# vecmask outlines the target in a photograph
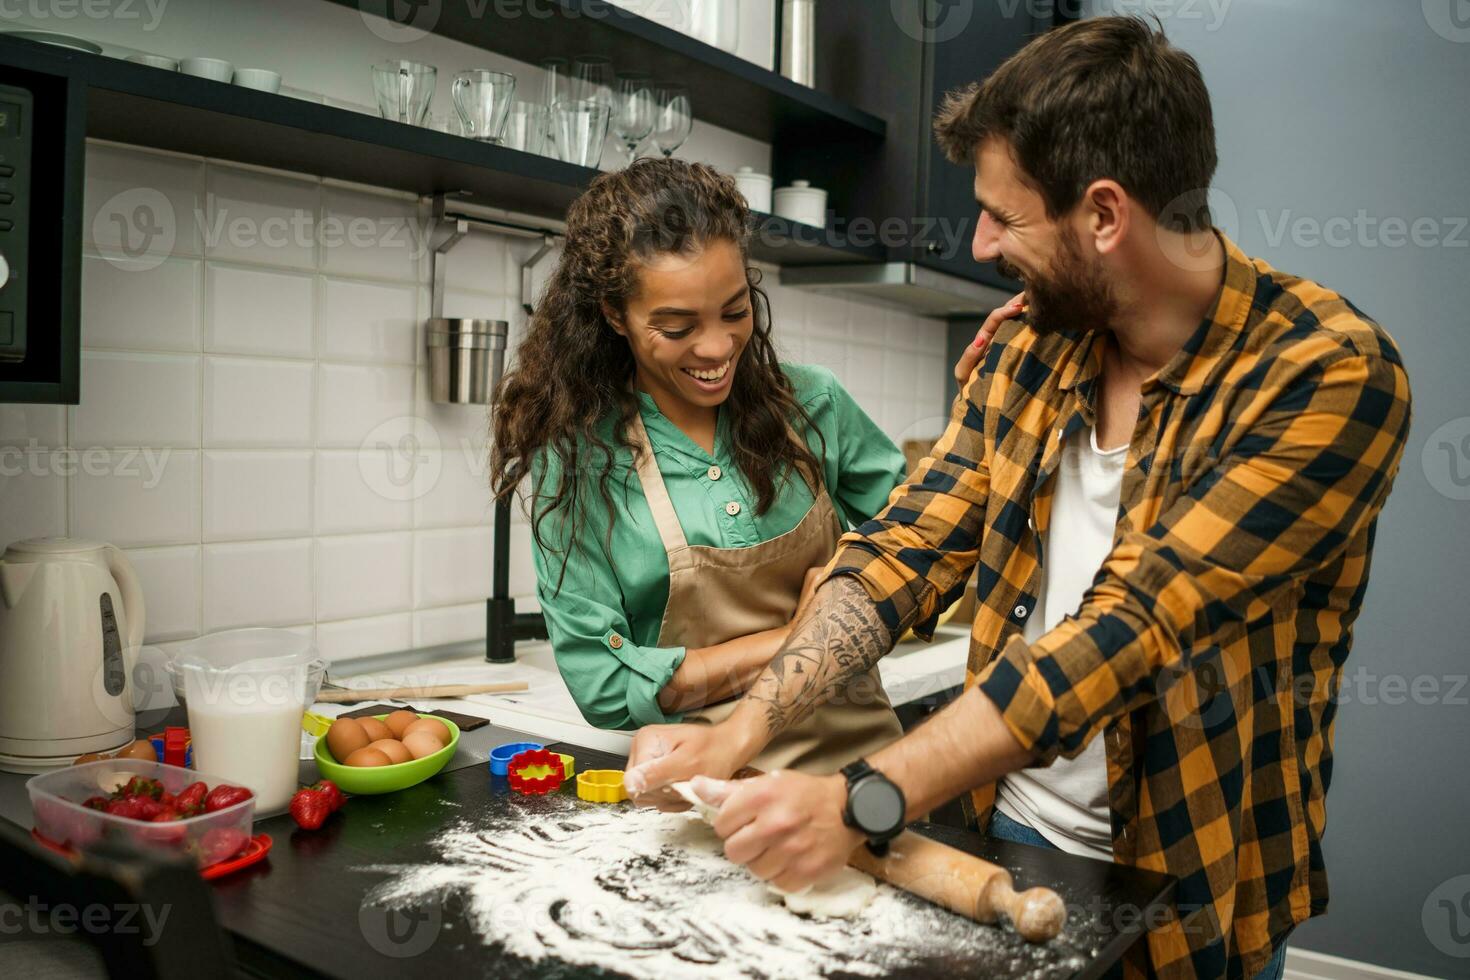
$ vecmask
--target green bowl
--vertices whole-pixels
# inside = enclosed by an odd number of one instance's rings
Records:
[[[321,778],[332,780],[345,793],[357,795],[373,795],[394,792],[416,785],[439,773],[453,756],[460,737],[460,731],[455,723],[445,718],[428,714],[420,714],[419,718],[432,718],[445,724],[452,734],[448,746],[434,754],[407,762],[377,767],[349,767],[334,759],[328,747],[325,734],[317,740],[314,753]],[[381,721],[387,718],[385,714],[374,717]]]

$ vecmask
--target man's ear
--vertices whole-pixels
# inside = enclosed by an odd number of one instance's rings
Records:
[[[600,305],[604,317],[616,333],[626,337],[626,329],[620,314],[610,306],[607,302],[603,301]]]
[[[1131,221],[1132,200],[1120,184],[1110,179],[1102,179],[1093,182],[1084,192],[1083,205],[1086,225],[1085,233],[1091,236],[1098,254],[1107,254],[1119,248],[1126,239]]]

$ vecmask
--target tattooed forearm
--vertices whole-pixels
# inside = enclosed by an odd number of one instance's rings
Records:
[[[863,585],[849,575],[832,579],[818,591],[804,617],[798,622],[785,645],[746,695],[746,701],[758,704],[763,710],[769,735],[775,736],[806,717],[816,707],[834,698],[847,686],[850,698],[876,697],[874,690],[857,691],[853,679],[869,671],[893,646],[907,624],[901,624],[898,634],[888,630]]]

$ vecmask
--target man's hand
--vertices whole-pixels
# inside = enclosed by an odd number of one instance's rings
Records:
[[[721,807],[712,824],[717,834],[725,840],[725,854],[730,861],[747,866],[753,874],[787,892],[797,891],[831,876],[845,866],[854,849],[863,843],[863,835],[842,822],[846,801],[846,782],[841,775],[817,777],[790,771],[780,771],[761,777],[730,782],[701,778],[694,781],[693,790],[702,800]]]
[[[667,812],[687,810],[690,805],[668,788],[669,784],[702,775],[724,780],[747,763],[755,753],[746,751],[747,741],[727,723],[715,725],[692,724],[648,726],[636,733],[624,778],[624,786],[637,805],[654,807]]]
[[[991,312],[978,332],[974,341],[965,349],[955,367],[955,377],[962,391],[984,356],[991,340],[1002,322],[1020,315],[1025,310],[1025,294],[1022,293],[1013,298],[1009,303]]]

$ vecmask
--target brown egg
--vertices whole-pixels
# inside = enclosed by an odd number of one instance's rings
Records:
[[[434,718],[424,717],[410,725],[405,731],[405,735],[418,731],[426,731],[439,741],[443,745],[447,745],[451,740],[450,729],[441,721]]]
[[[158,762],[158,756],[151,742],[144,740],[137,740],[122,748],[115,757],[121,759],[133,759],[154,762]]]
[[[79,756],[74,760],[73,765],[80,765],[92,762],[108,760],[114,757],[110,756],[112,755],[95,753],[86,753]]]
[[[381,751],[390,758],[392,764],[396,764],[411,761],[413,756],[403,743],[395,739],[381,739],[371,743],[369,747]]]
[[[366,717],[357,720],[371,742],[395,737],[393,731],[383,722],[374,718]]]
[[[402,743],[414,759],[420,759],[442,750],[445,746],[428,731],[421,730],[406,734]]]
[[[345,760],[345,765],[357,767],[377,767],[391,765],[393,760],[381,750],[369,746],[357,750]]]
[[[353,753],[367,746],[370,740],[357,720],[348,718],[340,718],[333,721],[326,734],[327,744],[333,758],[339,761],[344,761]]]
[[[400,709],[389,714],[384,722],[391,731],[395,739],[401,739],[409,726],[419,720],[418,715],[411,711]]]

